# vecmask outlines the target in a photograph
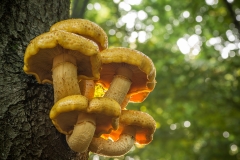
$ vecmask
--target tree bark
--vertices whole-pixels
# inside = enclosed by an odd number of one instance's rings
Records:
[[[60,134],[51,123],[49,116],[50,109],[53,105],[53,89],[51,85],[42,84],[38,84],[33,76],[26,75],[22,70],[24,53],[27,46],[31,39],[44,32],[48,31],[51,25],[58,21],[68,18],[70,1],[62,0],[54,0],[50,1],[46,0],[2,0],[0,4],[0,88],[0,159],[3,160],[10,159],[8,160],[26,159],[30,160],[35,159],[46,159],[51,160],[74,159],[77,154],[70,150],[65,141],[65,135]]]

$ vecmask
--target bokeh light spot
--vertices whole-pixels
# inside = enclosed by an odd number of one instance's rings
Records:
[[[184,127],[188,128],[188,126],[189,128],[191,124],[190,121],[185,121],[184,123]]]
[[[175,130],[177,127],[177,125],[175,124],[171,124],[170,127],[171,130]]]
[[[169,5],[167,5],[163,8],[167,11],[170,11],[171,10],[171,6]]]
[[[202,20],[202,16],[197,16],[196,19],[197,22],[202,22],[203,18]]]
[[[230,132],[225,131],[224,130],[223,135],[224,138],[228,138],[230,134],[228,133]]]
[[[182,15],[183,15],[184,18],[188,18],[190,15],[189,11],[184,11]]]
[[[159,17],[157,16],[153,16],[152,19],[153,22],[158,22],[159,21]]]

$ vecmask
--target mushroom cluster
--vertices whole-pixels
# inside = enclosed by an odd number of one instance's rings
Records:
[[[156,71],[153,63],[151,59],[141,52],[128,48],[118,47],[108,48],[108,38],[103,29],[96,24],[88,20],[82,19],[70,19],[58,22],[50,27],[49,31],[38,36],[31,41],[25,52],[23,70],[28,74],[34,75],[39,83],[48,83],[53,84],[54,94],[54,104],[50,112],[50,118],[58,131],[66,135],[66,140],[70,148],[75,151],[81,153],[86,151],[87,149],[97,154],[108,156],[120,156],[126,154],[135,143],[143,144],[147,144],[152,141],[155,130],[155,121],[149,114],[139,111],[127,110],[126,107],[129,102],[135,102],[139,103],[145,100],[148,95],[155,87],[155,79]],[[100,85],[107,91],[102,97],[94,97],[95,87],[96,83]]]

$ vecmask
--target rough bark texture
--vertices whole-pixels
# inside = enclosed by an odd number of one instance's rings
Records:
[[[24,159],[49,159],[59,160],[64,159],[72,159],[75,157],[75,153],[70,150],[66,143],[65,136],[56,131],[49,118],[49,112],[53,104],[53,90],[51,85],[46,85],[38,84],[33,76],[26,75],[22,70],[24,53],[27,46],[31,39],[44,32],[48,31],[51,25],[56,22],[63,19],[67,19],[69,14],[69,5],[70,1],[64,0],[1,0],[0,7],[0,105],[0,159],[3,160],[7,159],[11,160]]]

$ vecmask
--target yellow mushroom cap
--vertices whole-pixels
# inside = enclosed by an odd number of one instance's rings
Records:
[[[52,72],[51,72],[53,64],[53,60],[55,56],[63,53],[68,54],[76,58],[76,64],[78,71],[78,77],[85,79],[95,79],[93,80],[99,79],[100,75],[99,73],[101,65],[101,62],[99,53],[99,49],[96,43],[90,40],[73,33],[62,31],[54,31],[50,32],[47,32],[40,35],[33,39],[28,46],[25,52],[24,61],[24,65],[23,69],[25,73],[34,75],[39,83],[52,83]]]
[[[102,28],[98,25],[95,23],[85,19],[67,19],[69,20],[65,20],[55,23],[50,29],[50,31],[58,30],[62,30],[73,33],[78,34],[92,40],[98,44],[101,51],[107,48],[108,46],[108,38],[106,34]]]
[[[91,99],[89,103],[89,108],[88,106],[87,112],[95,115],[96,119],[96,125],[95,136],[98,137],[102,135],[103,134],[109,133],[113,130],[116,130],[118,127],[118,119],[121,113],[121,107],[115,100],[105,97],[96,97],[92,99]]]
[[[99,83],[106,89],[108,89],[113,79],[116,74],[116,70],[120,67],[123,66],[129,68],[132,72],[132,77],[131,79],[132,83],[128,93],[128,95],[132,96],[133,95],[135,97],[131,98],[130,97],[130,101],[141,102],[148,96],[149,92],[150,92],[154,89],[156,81],[155,82],[156,70],[152,61],[148,56],[139,51],[127,48],[119,47],[115,47],[117,48],[109,48],[101,52],[100,52],[102,59],[102,69],[100,74],[100,78],[97,83]]]
[[[50,112],[50,118],[57,129],[60,132],[64,134],[70,134],[74,128],[74,126],[76,123],[80,112],[87,112],[88,103],[88,99],[84,96],[80,95],[71,95],[73,96],[68,96],[61,99],[55,103]]]
[[[106,134],[102,136],[105,138],[110,138],[115,141],[117,141],[121,134],[122,134],[125,127],[128,126],[135,129],[135,143],[142,144],[147,144],[151,142],[153,138],[153,135],[155,131],[156,127],[156,123],[154,119],[148,114],[140,111],[132,110],[122,110],[122,111],[119,122],[119,129],[115,131],[113,131],[109,134]]]

